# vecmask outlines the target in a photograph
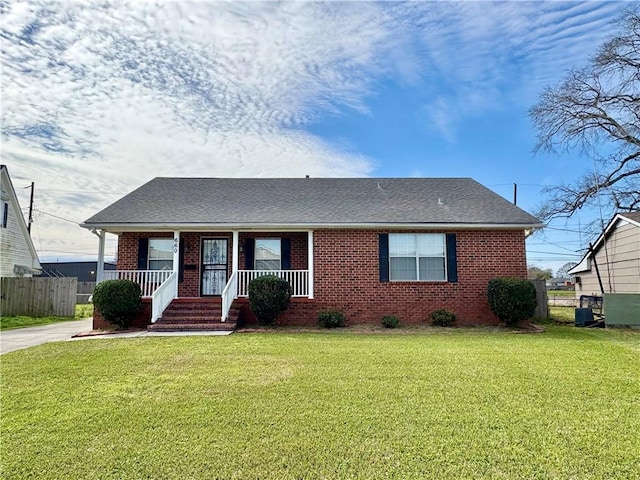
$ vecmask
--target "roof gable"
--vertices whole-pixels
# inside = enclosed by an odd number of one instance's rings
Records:
[[[568,271],[569,274],[576,274],[582,272],[591,270],[591,264],[590,259],[602,246],[606,238],[610,236],[613,231],[623,222],[632,224],[639,228],[640,228],[640,211],[636,212],[629,212],[619,213],[614,216],[605,228],[603,232],[590,247],[578,264],[575,267]]]
[[[372,224],[438,224],[514,226],[525,228],[542,227],[539,220],[470,178],[299,178],[277,179],[199,178],[155,178],[87,220],[83,226],[104,228],[115,225],[138,225],[142,226],[165,225],[302,225],[325,225],[342,226]]]

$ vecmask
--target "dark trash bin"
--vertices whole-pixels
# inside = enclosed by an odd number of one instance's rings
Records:
[[[575,308],[575,318],[574,325],[577,327],[586,327],[592,325],[596,323],[594,320],[593,312],[591,308]]]

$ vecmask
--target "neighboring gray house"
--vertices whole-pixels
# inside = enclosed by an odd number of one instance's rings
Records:
[[[632,212],[616,214],[604,231],[583,258],[569,273],[575,276],[575,290],[577,299],[582,295],[601,295],[605,293],[640,293],[640,212]]]
[[[0,165],[1,175],[0,228],[0,277],[30,277],[41,272],[41,266],[36,251],[30,236],[13,186],[6,165]]]

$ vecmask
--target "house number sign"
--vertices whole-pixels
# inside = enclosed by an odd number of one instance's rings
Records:
[[[179,247],[179,238],[177,237],[175,237],[173,243],[173,254],[178,253]]]

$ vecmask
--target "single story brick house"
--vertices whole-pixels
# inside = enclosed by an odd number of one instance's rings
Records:
[[[343,310],[349,323],[379,323],[383,315],[396,315],[405,323],[423,322],[434,309],[445,308],[455,312],[461,324],[496,324],[485,295],[489,279],[499,276],[527,277],[525,238],[532,230],[543,227],[539,220],[470,178],[282,178],[260,179],[218,178],[155,178],[82,223],[100,237],[98,279],[129,278],[140,283],[147,307],[139,322],[162,325],[191,323],[234,322],[237,317],[251,323],[254,319],[247,305],[247,287],[252,278],[270,272],[288,280],[294,292],[290,308],[277,319],[280,324],[315,324],[318,312],[327,308]],[[103,271],[105,233],[118,235],[117,271]],[[96,329],[104,324],[98,313],[94,319]],[[201,318],[203,309],[211,309],[206,319]]]

